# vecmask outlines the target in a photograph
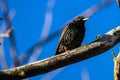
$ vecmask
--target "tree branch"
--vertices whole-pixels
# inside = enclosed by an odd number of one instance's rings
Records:
[[[120,80],[120,51],[117,57],[114,57],[114,80]]]
[[[118,7],[120,7],[120,0],[117,0]]]
[[[10,40],[11,49],[11,53],[13,61],[13,66],[15,66],[15,67],[20,65],[18,57],[18,54],[16,53],[18,53],[16,45],[16,40],[15,39],[14,32],[13,30],[10,34],[11,36],[9,40]],[[2,10],[5,21],[5,26],[7,30],[12,27],[12,25],[10,21],[10,17],[8,15],[8,9],[7,4],[7,0],[1,0],[2,6]]]
[[[0,79],[3,80],[15,80],[13,79],[17,80],[30,77],[34,76],[40,74],[38,75],[52,71],[61,67],[63,67],[77,62],[80,61],[90,58],[97,55],[101,54],[106,51],[113,47],[118,43],[120,42],[120,26],[116,27],[118,28],[113,29],[105,34],[105,35],[93,42],[89,44],[87,44],[77,48],[70,51],[68,51],[62,54],[60,54],[56,56],[51,57],[40,61],[35,62],[22,66],[14,68],[3,70],[0,71]]]
[[[12,32],[13,28],[11,28],[13,27],[9,28],[7,32],[3,34],[0,34],[0,38],[10,37],[10,33]]]

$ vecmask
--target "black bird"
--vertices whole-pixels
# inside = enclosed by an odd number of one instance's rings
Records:
[[[60,38],[56,52],[55,56],[56,55],[60,54],[68,50],[71,50],[75,48],[79,47],[82,42],[84,38],[85,32],[85,26],[84,25],[85,21],[89,19],[90,18],[86,18],[82,16],[79,16],[77,17],[71,22],[67,24],[62,33]]]

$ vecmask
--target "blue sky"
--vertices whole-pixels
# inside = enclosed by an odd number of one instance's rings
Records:
[[[11,20],[11,23],[13,27],[15,32],[14,31],[15,36],[18,53],[18,56],[20,56],[26,52],[30,47],[39,41],[48,36],[54,32],[62,28],[62,27],[76,16],[80,14],[91,7],[105,0],[91,0],[93,1],[87,0],[37,0],[7,0],[8,6],[8,11],[12,13],[11,16],[13,16]],[[119,53],[119,44],[113,48],[103,54],[100,55],[86,60],[81,62],[76,63],[57,70],[58,71],[51,72],[47,74],[40,75],[33,77],[29,78],[29,80],[80,80],[113,80],[113,57],[111,53],[113,49],[117,55],[118,51]],[[114,28],[120,25],[120,10],[117,5],[116,0],[109,5],[108,6],[101,9],[91,16],[90,15],[90,20],[87,21],[85,25],[86,25],[86,33],[85,38],[82,44],[86,44],[91,42],[95,40],[95,36],[99,34],[102,35],[113,28]],[[58,35],[58,37],[41,47],[41,49],[36,52],[37,53],[31,56],[34,56],[30,58],[25,64],[29,63],[27,62],[32,62],[36,60],[41,60],[43,59],[54,55],[60,35]],[[9,67],[12,67],[12,60],[10,52],[10,46],[9,39],[5,37],[4,42],[4,49],[7,62]],[[0,8],[0,16],[3,17],[2,11]],[[0,25],[1,27],[4,21],[4,20],[0,21]],[[0,65],[1,69],[3,68]]]

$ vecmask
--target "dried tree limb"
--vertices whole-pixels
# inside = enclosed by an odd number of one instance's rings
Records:
[[[11,36],[9,40],[10,40],[11,50],[12,52],[11,53],[13,61],[13,66],[15,66],[15,67],[20,65],[18,58],[18,54],[16,53],[18,53],[16,45],[16,40],[15,39],[14,32],[13,30],[10,34]],[[4,11],[2,11],[4,16],[5,22],[5,26],[7,30],[12,27],[12,25],[10,21],[10,19],[8,15],[7,1],[8,0],[1,0],[2,6],[2,10]]]
[[[117,3],[120,8],[120,0],[117,0]]]
[[[114,80],[120,80],[120,51],[117,57],[114,57]]]
[[[11,28],[13,27],[9,28],[7,32],[3,34],[0,34],[0,38],[10,37],[10,33],[12,32],[13,28]]]
[[[100,10],[101,10],[114,2],[114,0],[105,0],[97,4],[92,6],[92,7],[88,9],[84,12],[81,14],[80,15],[87,17],[88,17],[92,16]]]
[[[40,74],[38,75],[52,71],[61,67],[63,67],[77,62],[80,61],[90,58],[97,55],[101,54],[106,51],[113,47],[118,43],[120,42],[120,26],[116,27],[118,28],[113,29],[105,34],[102,38],[100,38],[93,42],[89,44],[84,45],[78,48],[74,49],[70,51],[68,51],[62,54],[60,54],[56,56],[51,57],[40,61],[35,62],[22,66],[14,68],[3,70],[0,71],[0,79],[3,80],[15,80],[13,79],[17,80],[30,77],[34,76]]]
[[[4,49],[5,45],[0,45],[0,60],[1,68],[4,69],[8,69],[8,64],[6,60],[6,55],[7,55],[9,54],[5,54],[5,50]],[[0,29],[0,33],[2,33],[6,32],[8,28],[6,26],[6,22],[5,21],[1,24]],[[11,9],[9,13],[8,14],[8,15],[10,19],[10,21],[12,21],[16,13],[17,12],[13,9]],[[4,44],[4,39],[0,39],[0,44]],[[11,32],[13,32],[9,30],[11,29],[9,29],[8,34],[9,32],[9,31]],[[12,27],[11,26],[11,28],[12,28]],[[10,34],[10,36],[11,36],[11,35]]]

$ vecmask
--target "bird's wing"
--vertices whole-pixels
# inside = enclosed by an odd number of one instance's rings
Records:
[[[63,37],[67,30],[69,26],[67,25],[64,29],[59,40],[56,52],[56,54],[59,53],[59,49],[62,37]]]
[[[69,26],[66,26],[63,31],[59,40],[59,41],[58,45],[60,43],[63,36],[66,32],[67,31]]]

